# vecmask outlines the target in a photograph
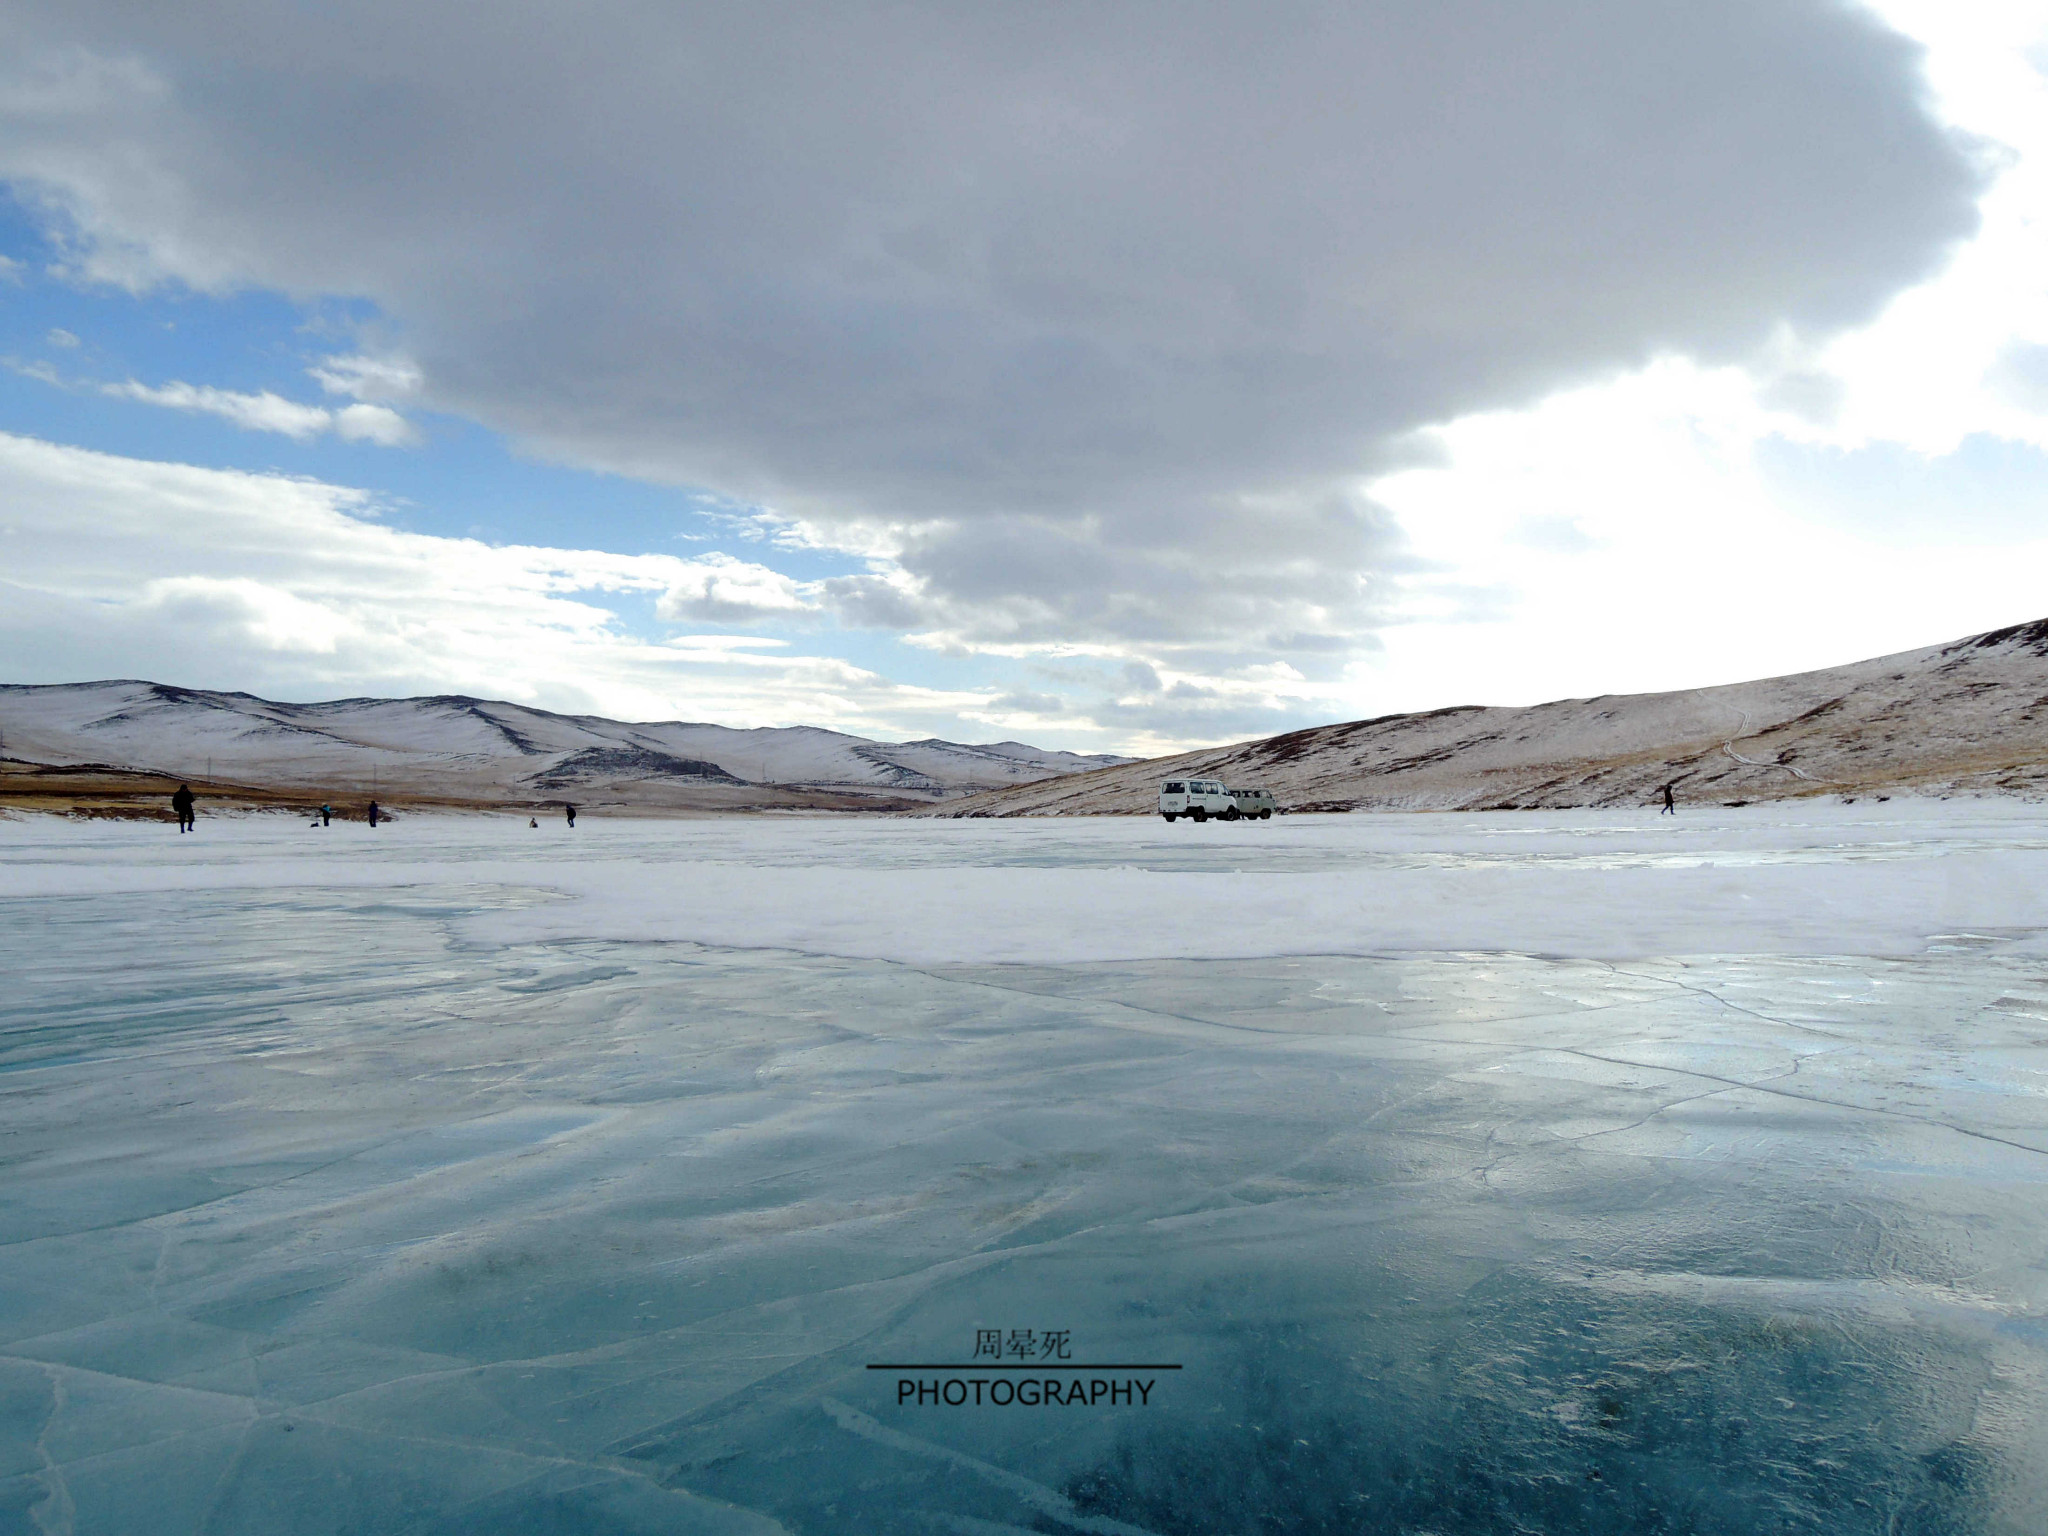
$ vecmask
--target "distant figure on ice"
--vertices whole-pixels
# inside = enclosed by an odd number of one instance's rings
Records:
[[[1674,796],[1675,780],[1661,787],[1662,803],[1660,814],[1675,814],[1675,805]]]
[[[320,818],[320,824],[323,828],[330,826],[331,806],[324,803],[320,808],[319,814]]]
[[[195,809],[195,798],[188,785],[182,784],[171,798],[172,807],[176,815],[181,833],[190,832],[196,830]]]
[[[568,827],[573,828],[575,824],[576,814],[576,809],[573,803],[564,802],[567,823]]]
[[[529,824],[530,828],[537,829],[538,825],[537,818],[530,817]]]
[[[368,825],[373,829],[378,825],[380,817],[380,809],[378,803],[373,800],[369,804],[367,810]]]

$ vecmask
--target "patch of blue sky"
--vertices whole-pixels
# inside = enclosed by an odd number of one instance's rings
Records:
[[[302,305],[277,294],[253,289],[211,296],[170,284],[139,292],[76,280],[62,273],[63,249],[19,202],[0,193],[0,253],[12,264],[5,305],[0,308],[0,352],[20,362],[41,358],[67,376],[113,383],[130,378],[153,384],[174,377],[244,392],[269,388],[303,399],[321,392],[303,371],[312,357],[340,350],[373,312],[365,305],[335,299]],[[52,344],[52,332],[69,332],[77,344]]]
[[[323,432],[299,439],[105,391],[133,381],[154,389],[176,382],[333,408],[350,402],[326,392],[308,371],[328,357],[357,350],[358,337],[385,324],[373,306],[340,297],[303,302],[260,289],[210,295],[170,284],[142,292],[80,282],[60,271],[63,252],[31,210],[0,196],[0,251],[12,264],[0,301],[0,430],[127,457],[305,477],[369,492],[378,521],[410,532],[493,543],[694,557],[718,550],[807,582],[864,571],[866,561],[837,551],[784,544],[764,535],[751,506],[710,489],[661,485],[527,458],[496,432],[466,419],[405,408],[420,437],[412,446],[388,447]],[[1010,658],[948,654],[906,643],[894,632],[845,628],[824,615],[723,624],[661,620],[655,594],[594,591],[576,595],[616,615],[619,633],[652,642],[692,633],[760,636],[795,654],[828,654],[857,668],[941,691],[1045,692],[1044,666]],[[1069,663],[1053,687],[1078,703],[1115,692],[1112,678]]]
[[[327,393],[308,371],[327,357],[355,350],[358,337],[381,322],[372,305],[337,297],[302,303],[259,289],[212,295],[170,285],[139,293],[76,281],[56,271],[63,251],[20,202],[0,196],[0,252],[12,265],[0,307],[0,429],[121,456],[308,477],[371,492],[387,524],[420,533],[490,542],[688,556],[719,548],[805,581],[863,570],[864,562],[833,551],[788,547],[747,536],[750,508],[708,489],[657,485],[522,457],[498,433],[460,418],[407,409],[420,437],[414,446],[388,447],[323,432],[301,438],[247,428],[212,416],[105,392],[131,381],[154,389],[175,382],[248,394],[270,393],[304,406],[334,408],[351,402]]]
[[[1926,455],[1898,443],[1880,442],[1849,450],[1770,439],[1758,444],[1755,461],[1767,487],[1783,501],[1813,519],[1883,543],[2006,543],[2048,532],[2048,453],[2029,443],[1980,433],[1965,437],[1952,454]]]
[[[651,484],[611,474],[531,460],[515,452],[497,432],[457,418],[409,411],[424,439],[417,447],[387,448],[326,438],[294,446],[298,472],[375,492],[390,526],[438,536],[476,538],[488,543],[603,550],[623,554],[666,554],[689,559],[717,549],[773,568],[801,581],[866,569],[863,562],[832,551],[783,547],[745,537],[739,523],[752,509],[705,490]]]

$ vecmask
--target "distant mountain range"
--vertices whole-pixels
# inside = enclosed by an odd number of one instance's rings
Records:
[[[1184,776],[1216,777],[1234,786],[1267,787],[1290,810],[1565,808],[1649,804],[1669,782],[1679,802],[1741,803],[1819,795],[1866,796],[1896,793],[2041,794],[2048,790],[2048,619],[1897,655],[1788,677],[1679,692],[1569,700],[1523,708],[1458,707],[1316,727],[1260,740],[989,792],[948,805],[939,815],[1152,814],[1161,780]]]
[[[631,724],[461,696],[293,704],[141,681],[111,681],[49,686],[0,685],[0,761],[14,769],[10,783],[64,769],[67,783],[78,782],[78,770],[172,778],[322,798],[378,793],[388,799],[501,804],[554,800],[645,809],[908,806],[1114,764],[1130,759],[1044,750],[1016,742],[970,745],[935,739],[889,744],[818,728],[741,729],[682,722]]]
[[[1893,656],[1774,679],[1680,692],[1568,700],[1525,708],[1457,707],[1336,724],[1150,761],[1049,751],[1018,743],[878,742],[818,728],[741,729],[679,722],[631,724],[461,696],[298,704],[135,681],[46,686],[0,685],[0,805],[156,807],[170,779],[253,804],[381,795],[388,803],[521,805],[563,800],[630,811],[807,808],[915,810],[950,816],[1153,814],[1161,780],[1192,775],[1271,789],[1285,810],[1566,808],[1651,803],[1670,782],[1681,805],[1899,793],[2048,794],[2048,619]]]

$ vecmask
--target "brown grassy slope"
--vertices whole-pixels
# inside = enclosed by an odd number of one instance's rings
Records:
[[[2048,619],[1921,650],[1812,673],[1680,693],[1599,697],[1520,708],[1461,707],[1337,724],[977,795],[925,814],[972,816],[1154,813],[1160,780],[1192,774],[1271,789],[1286,810],[1555,808],[1649,803],[1672,780],[1679,800],[1752,801],[1835,793],[1854,795],[1905,792],[2048,794]]]

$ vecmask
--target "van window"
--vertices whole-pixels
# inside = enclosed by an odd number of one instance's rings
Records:
[[[1184,792],[1184,785],[1179,782],[1166,782],[1161,789],[1164,794],[1180,794]]]

